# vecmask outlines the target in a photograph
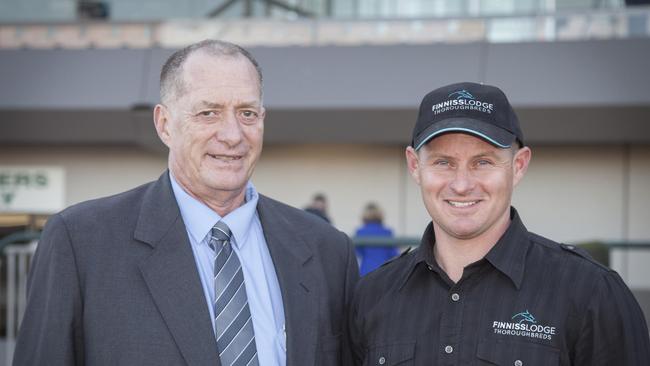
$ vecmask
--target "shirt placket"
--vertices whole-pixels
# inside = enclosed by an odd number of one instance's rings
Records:
[[[438,365],[462,365],[463,361],[462,352],[468,352],[463,347],[467,347],[467,342],[463,342],[462,332],[464,319],[471,314],[465,314],[465,311],[474,311],[475,309],[466,309],[471,302],[467,301],[471,290],[480,279],[483,266],[477,265],[473,265],[466,268],[462,278],[454,285],[449,279],[447,284],[452,285],[447,292],[440,324],[440,343],[438,346]],[[465,334],[464,337],[474,337],[470,334]]]
[[[446,294],[446,300],[442,309],[439,327],[439,344],[436,345],[437,349],[438,360],[437,365],[454,365],[458,364],[459,357],[458,356],[463,307],[462,294],[463,285],[462,280],[455,284],[452,283],[446,275],[436,266],[427,263],[427,267],[429,272],[438,274],[435,276],[440,276],[440,280],[445,283],[448,290]]]
[[[438,355],[439,353],[439,365],[459,365],[459,354],[461,345],[460,332],[462,328],[463,311],[464,307],[463,294],[463,285],[455,284],[448,292],[444,310],[442,314],[440,325],[440,341]]]

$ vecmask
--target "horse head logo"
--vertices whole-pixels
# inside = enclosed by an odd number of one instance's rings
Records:
[[[527,322],[535,324],[536,320],[534,316],[527,310],[523,312],[516,314],[511,318],[514,320],[519,319],[518,323]]]
[[[458,90],[448,95],[450,98],[455,96],[455,99],[475,99],[475,98],[472,94],[465,90]]]

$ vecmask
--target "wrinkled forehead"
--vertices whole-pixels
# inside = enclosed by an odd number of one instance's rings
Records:
[[[214,78],[226,80],[237,78],[261,88],[261,81],[254,65],[244,56],[240,54],[218,54],[212,53],[206,50],[199,50],[191,54],[182,66],[180,72],[180,82],[184,86],[195,83],[202,83],[208,78]]]
[[[195,97],[197,90],[203,90],[199,93],[205,93],[206,90],[215,90],[234,87],[252,89],[250,93],[255,95],[261,103],[262,93],[259,75],[256,68],[245,56],[237,54],[218,54],[201,50],[197,50],[188,56],[185,60],[161,85],[161,97],[163,102],[168,104],[176,102],[187,97]]]

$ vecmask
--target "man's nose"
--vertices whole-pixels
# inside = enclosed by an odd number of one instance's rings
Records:
[[[224,114],[224,119],[221,121],[219,130],[216,132],[216,136],[217,140],[229,146],[235,146],[240,143],[243,137],[243,133],[241,127],[241,125],[238,120],[235,112],[233,111]]]
[[[457,169],[453,178],[449,186],[455,194],[463,195],[468,193],[472,191],[475,185],[475,179],[469,170],[464,168]]]

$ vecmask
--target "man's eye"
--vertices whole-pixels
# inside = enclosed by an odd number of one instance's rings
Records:
[[[241,110],[239,113],[239,117],[242,122],[247,123],[255,123],[258,119],[258,114],[256,111],[252,110]]]
[[[211,110],[205,110],[207,111],[203,111],[199,112],[199,115],[202,116],[207,117],[216,116],[216,112]]]
[[[489,160],[483,159],[479,160],[477,162],[478,167],[479,166],[487,166],[492,164],[493,163]]]
[[[449,164],[450,163],[446,160],[436,160],[434,163],[434,165],[439,166],[448,166]]]

